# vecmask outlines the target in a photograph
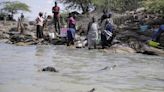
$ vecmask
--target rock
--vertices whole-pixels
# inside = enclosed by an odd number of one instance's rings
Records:
[[[123,47],[119,48],[115,48],[115,53],[122,54],[124,54],[135,53],[137,52],[133,49],[129,47]]]
[[[17,27],[14,27],[10,29],[9,32],[18,32]]]
[[[24,36],[23,35],[15,34],[10,37],[10,41],[14,43],[21,42],[23,42],[24,38]]]
[[[136,51],[128,46],[127,44],[114,44],[116,45],[112,45],[109,49],[104,52],[106,52],[110,54],[110,53],[113,54],[113,53],[118,54],[125,54],[136,53]]]
[[[35,21],[31,21],[30,20],[29,25],[35,25]]]
[[[158,49],[153,47],[149,47],[148,51],[156,52],[154,53],[161,56],[164,56],[164,50],[162,49]]]
[[[53,72],[59,72],[53,67],[48,67],[50,66],[43,68],[42,71],[43,71],[46,72],[44,71]]]
[[[142,53],[142,54],[149,55],[159,55],[153,51],[145,51],[143,52]]]
[[[8,39],[2,39],[1,38],[0,43],[6,43],[10,40]]]
[[[9,44],[13,44],[8,38],[7,41],[5,43]]]
[[[100,71],[109,69],[112,70],[117,66],[115,65],[114,65],[110,67],[109,66],[103,67],[105,68],[98,70]]]
[[[23,23],[23,24],[25,28],[29,26],[29,24],[27,23]]]
[[[3,39],[9,39],[10,37],[10,35],[8,34],[3,34]]]
[[[10,37],[10,35],[8,33],[0,31],[0,39],[9,39]]]
[[[94,88],[89,91],[87,92],[94,92],[95,90],[95,88]]]
[[[19,43],[15,43],[15,45],[20,46],[27,46],[28,44],[24,42],[17,42]]]
[[[36,39],[37,37],[36,38],[36,33],[28,31],[25,31],[24,35],[30,36],[32,39]]]
[[[57,39],[52,39],[51,42],[51,44],[58,45],[65,45],[66,43],[66,38],[55,38]]]

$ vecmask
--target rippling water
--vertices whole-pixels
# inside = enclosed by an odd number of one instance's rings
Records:
[[[65,46],[27,46],[23,47],[4,44],[0,43],[0,92],[87,92],[93,88],[96,88],[95,92],[164,92],[164,57],[151,56],[147,56],[139,54],[128,55],[110,54],[101,51],[95,50],[89,51],[86,49],[77,49],[69,48]],[[42,72],[40,71],[42,68],[48,66],[54,66],[60,73],[56,73]],[[109,68],[105,70],[100,70],[107,66],[110,67],[114,65],[117,66],[113,69]]]

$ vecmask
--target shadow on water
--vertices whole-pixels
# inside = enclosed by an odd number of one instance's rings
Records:
[[[92,89],[95,88],[94,92],[164,92],[164,79],[163,81],[164,73],[164,57],[152,56],[146,56],[138,54],[129,55],[113,54],[109,54],[101,51],[95,50],[88,51],[87,49],[81,49],[69,48],[65,46],[24,46],[26,47],[12,45],[0,44],[0,87],[0,92],[60,92],[87,92]],[[56,68],[60,72],[56,73],[49,72],[45,72],[37,71],[47,66],[51,66]]]

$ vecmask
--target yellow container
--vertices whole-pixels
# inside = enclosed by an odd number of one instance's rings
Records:
[[[153,47],[157,47],[161,44],[159,43],[154,41],[150,41],[149,40],[148,45]]]

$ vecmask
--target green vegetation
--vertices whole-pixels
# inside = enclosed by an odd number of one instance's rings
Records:
[[[129,10],[133,10],[139,7],[141,5],[139,5],[141,0],[93,0],[93,2],[95,5],[96,6],[100,8],[105,8],[116,11],[121,12],[123,12]]]
[[[156,13],[164,14],[164,0],[144,0],[143,2],[143,6],[145,6],[145,7],[149,12]]]
[[[76,8],[81,9],[83,13],[86,13],[88,10],[90,3],[91,5],[91,0],[65,0],[61,1],[62,3],[67,4],[68,4],[67,8],[71,8],[75,9]]]
[[[82,9],[83,13],[86,13],[88,8],[91,6],[89,5],[93,5],[98,8],[105,9],[103,8],[108,8],[108,9],[117,11],[122,12],[127,10],[131,10],[135,9],[139,7],[139,2],[142,0],[63,0],[62,2],[69,5],[68,6],[67,8],[75,8]]]
[[[14,1],[10,2],[11,1],[7,1],[5,2],[1,2],[0,5],[1,14],[5,12],[5,13],[10,14],[13,16],[15,16],[13,15],[18,13],[18,11],[23,11],[30,12],[29,6],[26,4],[18,1]]]
[[[108,9],[119,12],[124,12],[128,10],[134,10],[140,7],[145,7],[147,11],[155,13],[163,13],[164,15],[164,0],[65,0],[61,1],[65,4],[68,4],[68,7],[66,8],[77,8],[82,10],[84,14],[85,13],[86,13],[88,8],[89,8],[90,5],[94,5],[96,8],[101,9]]]

